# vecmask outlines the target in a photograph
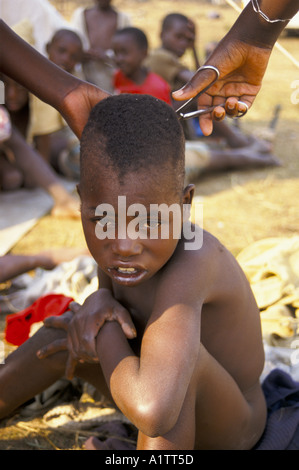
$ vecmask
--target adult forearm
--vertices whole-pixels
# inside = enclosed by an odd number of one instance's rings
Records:
[[[251,0],[244,9],[231,29],[227,36],[231,39],[234,38],[253,45],[265,48],[272,48],[283,30],[289,21],[279,21],[274,23],[266,21],[259,13],[254,10]],[[298,10],[299,6],[299,0],[259,0],[258,3],[263,13],[272,20],[277,19],[288,19],[294,16]]]
[[[58,67],[40,54],[18,36],[0,19],[0,29],[1,45],[0,56],[1,72],[9,76],[21,84],[41,99],[59,110],[63,99],[71,90],[78,86],[79,80]]]

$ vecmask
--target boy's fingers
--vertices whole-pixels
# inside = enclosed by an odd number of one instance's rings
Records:
[[[66,365],[65,374],[65,375],[68,380],[72,380],[74,376],[75,369],[78,362],[76,358],[70,353],[69,354]]]
[[[135,327],[127,323],[123,323],[125,322],[121,323],[121,326],[124,333],[128,339],[132,339],[136,337],[137,335]]]
[[[70,319],[70,318],[63,317],[57,316],[52,316],[47,318],[46,318],[43,323],[44,323],[44,326],[50,328],[55,328],[62,329],[66,331],[68,330],[68,326]]]
[[[37,352],[37,356],[39,359],[43,359],[55,353],[67,350],[67,340],[65,339],[58,339],[60,340],[56,340],[52,343],[43,347],[39,350]]]
[[[81,307],[81,305],[74,301],[73,301],[69,304],[69,308],[73,313],[77,313],[77,312]]]
[[[124,309],[122,312],[118,312],[115,319],[120,325],[124,333],[128,339],[132,339],[136,337],[137,335],[135,327],[131,319],[131,317],[128,311]]]

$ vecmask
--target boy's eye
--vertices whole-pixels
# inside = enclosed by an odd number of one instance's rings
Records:
[[[108,219],[107,216],[103,216],[105,217],[96,217],[92,219],[92,223],[93,222],[101,226],[102,227],[106,227],[107,229],[115,226],[115,220],[111,218],[112,219]]]

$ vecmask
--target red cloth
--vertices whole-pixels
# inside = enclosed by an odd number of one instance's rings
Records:
[[[73,299],[60,294],[48,294],[37,299],[32,305],[21,311],[14,314],[10,314],[6,316],[5,337],[6,341],[14,345],[19,346],[29,338],[30,328],[33,323],[39,322],[50,316],[57,316],[62,314],[67,310],[68,306]]]
[[[114,77],[114,88],[116,93],[147,94],[153,96],[162,100],[171,105],[171,92],[170,88],[168,84],[163,78],[156,74],[152,72],[148,73],[146,78],[142,84],[135,84],[132,80],[125,76],[121,70],[117,70]]]

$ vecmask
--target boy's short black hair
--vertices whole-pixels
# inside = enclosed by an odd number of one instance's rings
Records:
[[[163,33],[164,32],[171,28],[173,25],[175,21],[179,21],[187,23],[189,22],[189,19],[184,15],[180,13],[172,13],[163,18],[162,25],[161,29]]]
[[[115,32],[115,36],[122,34],[127,34],[131,36],[136,43],[139,48],[147,50],[148,48],[148,40],[146,35],[141,29],[134,27],[124,27],[126,28],[119,29]]]
[[[117,172],[120,183],[127,173],[147,170],[149,176],[163,170],[167,167],[176,189],[181,189],[184,183],[185,151],[185,143],[182,128],[173,109],[163,101],[149,95],[121,94],[106,98],[100,102],[92,109],[88,122],[85,127],[81,139],[81,166],[80,171],[81,179],[90,176],[90,171],[96,171],[96,165],[100,164]]]
[[[82,41],[79,35],[74,31],[70,29],[58,29],[53,35],[49,43],[50,44],[54,43],[57,40],[62,36],[66,35],[70,36],[82,46]]]

